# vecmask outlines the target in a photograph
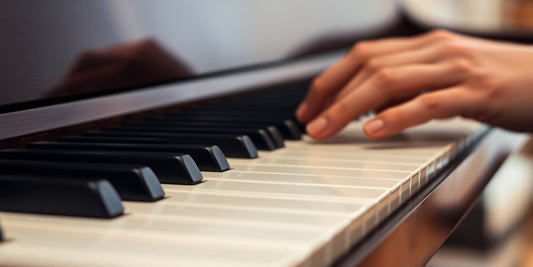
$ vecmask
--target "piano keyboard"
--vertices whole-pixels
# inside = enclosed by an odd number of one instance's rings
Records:
[[[362,134],[360,121],[353,122],[340,134],[327,142],[314,142],[304,135],[303,141],[286,138],[281,142],[271,141],[278,136],[267,129],[271,121],[265,120],[260,130],[248,130],[260,150],[257,157],[234,157],[227,158],[230,170],[217,170],[200,168],[202,183],[182,182],[161,185],[166,197],[156,201],[122,201],[125,213],[112,219],[107,219],[0,212],[0,218],[7,242],[0,243],[0,264],[9,265],[56,266],[310,266],[329,265],[397,209],[484,132],[485,127],[475,122],[456,119],[451,121],[435,122],[410,130],[399,136],[381,141],[367,140]],[[141,129],[130,129],[139,131],[127,137],[152,140],[166,135],[150,134]],[[95,132],[89,136],[117,136],[118,131],[108,129],[99,134]],[[241,134],[229,127],[215,133],[229,135]],[[185,169],[191,168],[191,161],[178,158]],[[215,132],[195,129],[194,133],[204,136]],[[293,126],[288,126],[280,135],[289,136]],[[137,161],[138,168],[156,164]],[[65,146],[50,149],[64,152],[70,150]],[[163,172],[154,167],[152,176]],[[126,155],[138,153],[126,150],[121,152]],[[243,147],[250,146],[250,140],[242,142]],[[157,152],[161,158],[169,152]],[[167,138],[162,143],[169,144],[171,139]],[[30,147],[37,150],[39,144]]]

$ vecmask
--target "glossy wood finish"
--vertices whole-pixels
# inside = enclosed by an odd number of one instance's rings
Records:
[[[202,79],[152,87],[141,90],[82,100],[32,109],[0,114],[0,140],[87,122],[117,116],[196,101],[219,96],[246,92],[258,88],[270,86],[281,83],[295,81],[310,77],[318,73],[339,58],[341,54],[337,52],[324,55],[269,68],[241,72],[234,75],[224,75]]]

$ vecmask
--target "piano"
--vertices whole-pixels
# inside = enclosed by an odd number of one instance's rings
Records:
[[[317,142],[305,135],[305,128],[294,117],[293,112],[315,75],[339,58],[358,39],[416,34],[425,30],[407,19],[394,1],[283,1],[251,2],[228,0],[208,4],[192,1],[94,1],[78,2],[55,0],[46,3],[23,1],[0,3],[8,40],[0,42],[3,89],[0,104],[0,222],[1,228],[0,265],[13,266],[368,266],[422,265],[426,263],[467,213],[506,155],[523,147],[528,137],[462,119],[435,121],[383,141],[365,139],[360,125],[370,114],[355,119],[344,131],[329,141]]]

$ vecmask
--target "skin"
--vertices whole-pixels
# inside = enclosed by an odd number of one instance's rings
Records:
[[[296,112],[297,118],[307,124],[307,131],[311,137],[319,140],[329,138],[337,133],[355,118],[371,110],[379,111],[376,116],[365,123],[362,129],[369,138],[383,138],[399,133],[405,129],[431,120],[459,116],[473,119],[496,126],[517,131],[533,131],[533,46],[492,41],[465,36],[441,30],[437,30],[416,37],[387,39],[361,42],[357,44],[340,60],[314,79],[310,90]]]

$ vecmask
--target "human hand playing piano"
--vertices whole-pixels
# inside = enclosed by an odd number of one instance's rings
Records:
[[[387,39],[361,42],[355,45],[350,52],[315,79],[308,94],[296,112],[298,119],[308,123],[307,130],[310,136],[315,139],[327,139],[338,132],[353,119],[371,110],[379,113],[364,124],[364,132],[371,138],[381,138],[396,134],[407,128],[437,119],[461,116],[516,131],[533,131],[533,46],[522,45],[479,39],[439,30],[415,37]]]

